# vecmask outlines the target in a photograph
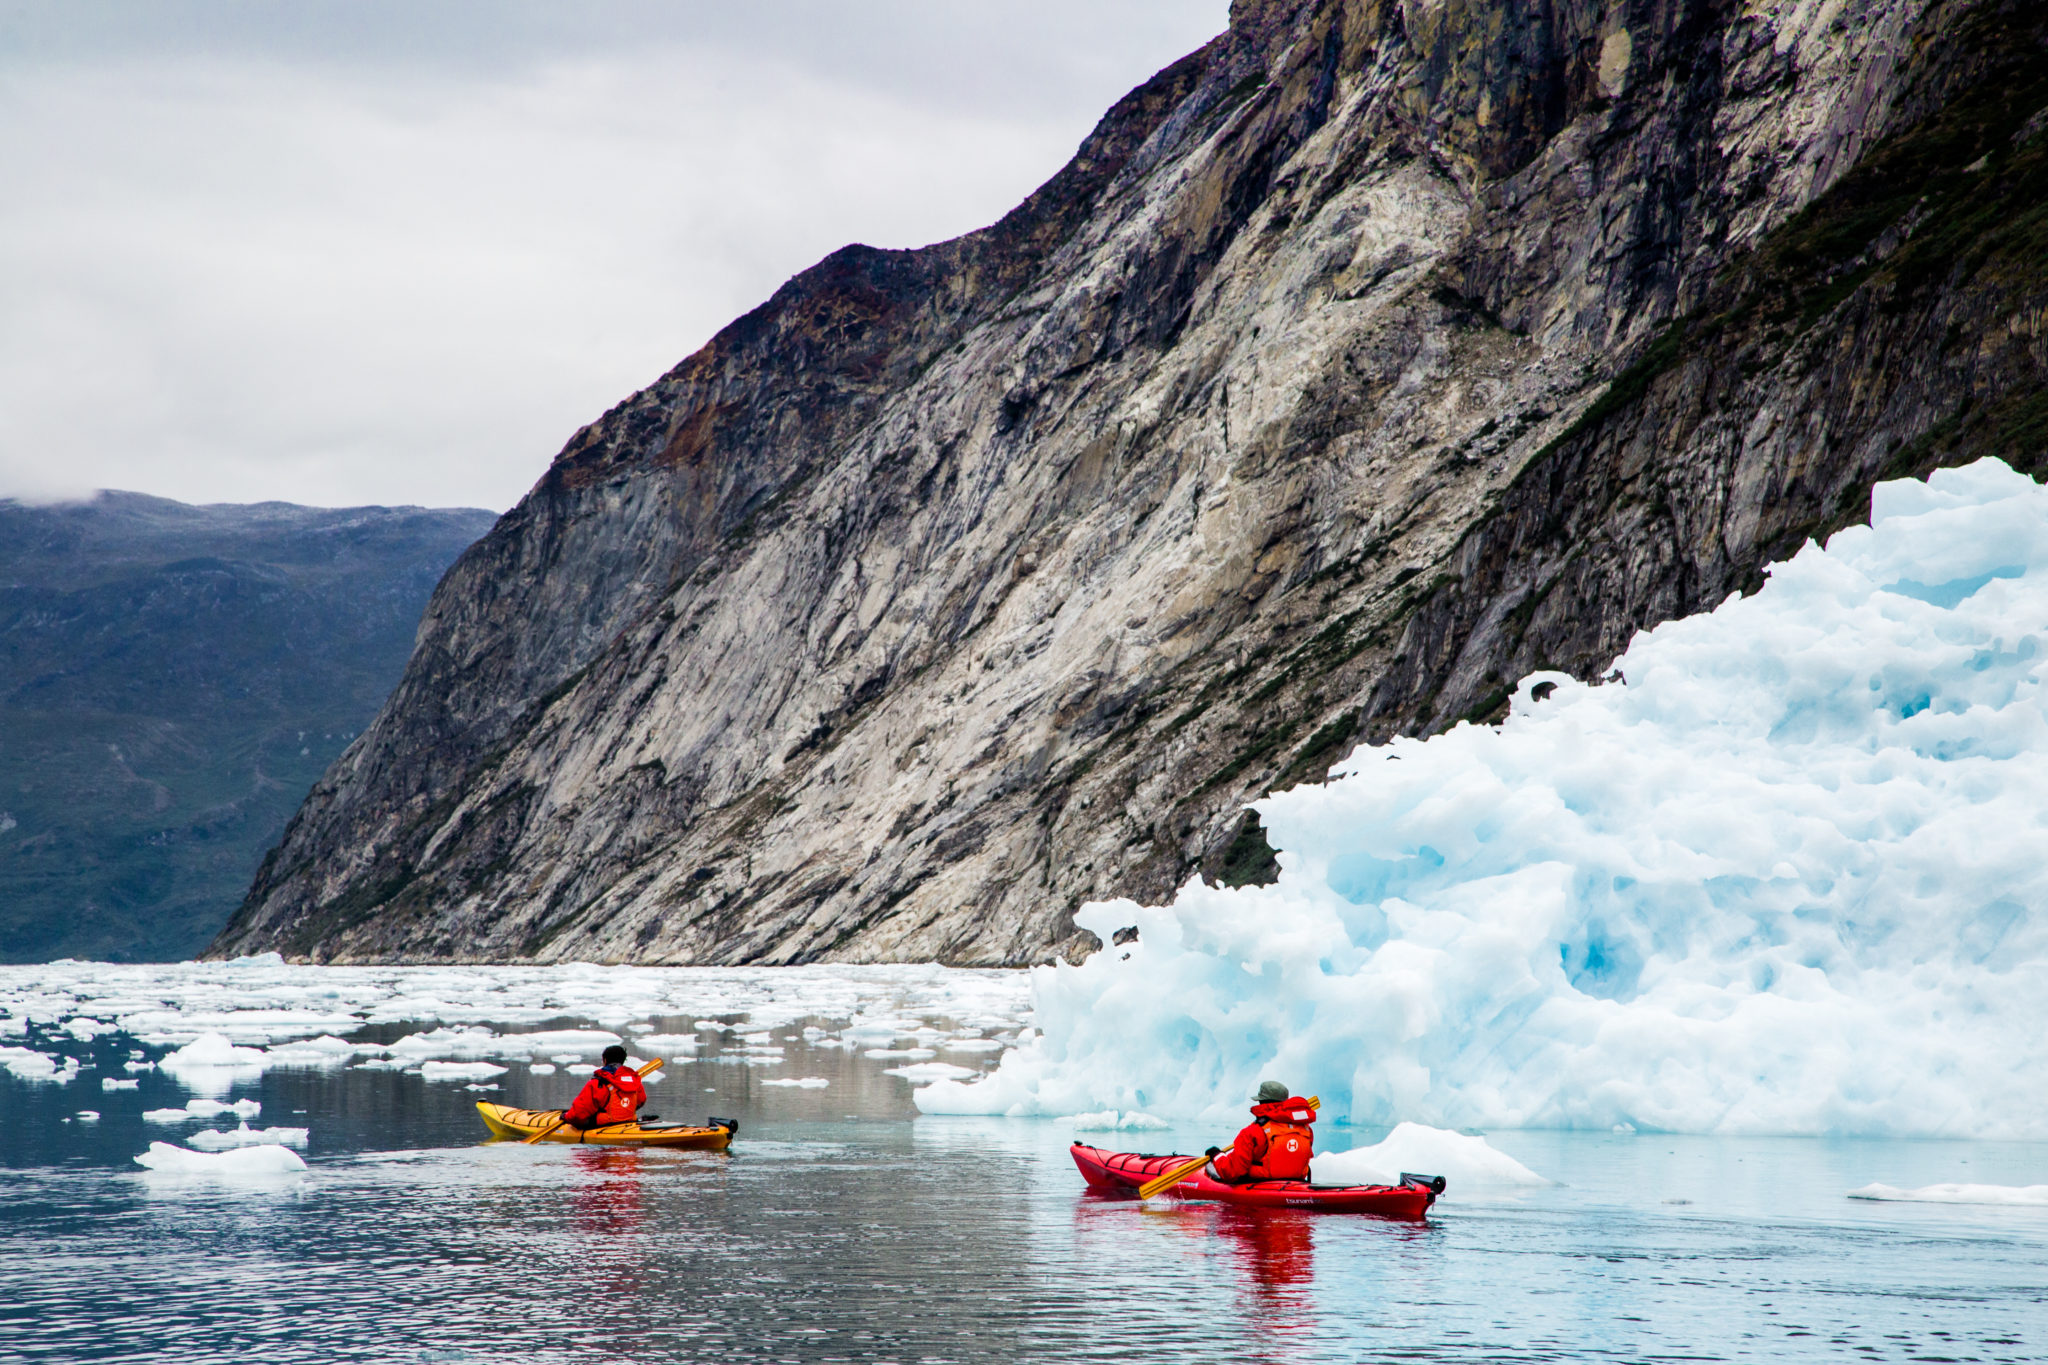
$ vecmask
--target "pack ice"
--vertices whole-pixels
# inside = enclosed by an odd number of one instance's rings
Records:
[[[1058,1114],[1114,1108],[1202,1118],[1237,1113],[1263,1076],[1324,1096],[1324,1114],[1377,1125],[1612,1127],[1694,1132],[2048,1137],[2048,916],[2048,726],[2042,685],[2048,635],[2048,493],[1999,461],[1877,487],[1870,520],[1775,566],[1758,594],[1637,635],[1604,686],[1544,672],[1523,680],[1505,722],[1357,750],[1326,785],[1297,788],[1256,804],[1281,858],[1277,884],[1232,891],[1190,882],[1167,907],[1095,903],[1076,918],[1103,940],[1135,923],[1139,940],[1033,975],[1038,1039],[976,1085],[940,1081],[916,1094],[926,1112]]]

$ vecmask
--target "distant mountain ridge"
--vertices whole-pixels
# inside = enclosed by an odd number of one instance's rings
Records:
[[[1087,898],[1163,899],[1191,877],[1270,881],[1276,858],[1244,802],[1324,774],[1354,744],[1499,718],[1514,680],[1541,667],[1597,679],[1638,629],[1715,605],[1812,537],[1861,518],[1872,482],[1995,453],[2037,472],[2048,454],[2048,8],[2035,0],[1433,0],[1236,0],[1229,31],[1117,102],[1063,170],[991,228],[916,251],[842,248],[574,436],[533,491],[458,563],[426,612],[418,652],[382,714],[316,787],[213,953],[275,950],[319,960],[940,961],[1015,965],[1092,947],[1072,913]]]
[[[88,501],[44,506],[0,499],[0,962],[66,957],[175,960],[200,951],[238,904],[260,859],[318,775],[374,715],[409,656],[422,608],[449,564],[496,520],[488,510],[366,507],[334,510],[275,503],[196,506],[134,493],[104,492]]]

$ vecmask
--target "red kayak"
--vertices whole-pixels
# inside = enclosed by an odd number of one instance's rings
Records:
[[[1445,1186],[1444,1178],[1403,1173],[1401,1185],[1325,1186],[1294,1180],[1264,1180],[1232,1185],[1216,1181],[1201,1173],[1190,1177],[1166,1192],[1170,1197],[1256,1207],[1293,1208],[1368,1214],[1420,1222]],[[1144,1182],[1194,1158],[1190,1155],[1163,1155],[1109,1152],[1077,1142],[1070,1147],[1073,1158],[1092,1191],[1132,1196]]]

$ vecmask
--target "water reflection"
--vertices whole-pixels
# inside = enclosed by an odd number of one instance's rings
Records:
[[[1315,1251],[1312,1228],[1315,1215],[1298,1211],[1226,1207],[1220,1210],[1215,1225],[1215,1231],[1229,1242],[1242,1280],[1259,1296],[1274,1303],[1306,1301],[1299,1291],[1314,1281]]]

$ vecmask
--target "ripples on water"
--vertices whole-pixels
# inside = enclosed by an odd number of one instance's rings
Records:
[[[388,1362],[1301,1360],[2042,1359],[2048,1324],[2048,1211],[1853,1205],[1842,1192],[1876,1178],[1907,1186],[1956,1179],[2028,1184],[2048,1173],[2048,1145],[1724,1140],[1569,1134],[1496,1134],[1495,1143],[1564,1185],[1510,1200],[1448,1199],[1428,1224],[1095,1199],[1083,1193],[1057,1122],[917,1118],[886,1063],[793,1044],[780,1074],[831,1077],[828,1090],[764,1089],[757,1068],[678,1060],[650,1106],[674,1119],[735,1112],[744,1124],[732,1156],[482,1143],[471,1091],[389,1071],[273,1072],[238,1091],[263,1100],[262,1123],[310,1126],[307,1175],[225,1190],[140,1172],[132,1155],[190,1130],[144,1126],[141,1110],[182,1101],[185,1091],[158,1074],[133,1093],[0,1080],[0,1358],[9,1361]],[[559,1105],[579,1079],[514,1071],[493,1099]],[[1187,1149],[1228,1134],[1142,1134],[1154,1150]],[[117,1035],[94,1041],[112,1065],[131,1042]],[[83,1106],[103,1111],[97,1126],[61,1121]]]

